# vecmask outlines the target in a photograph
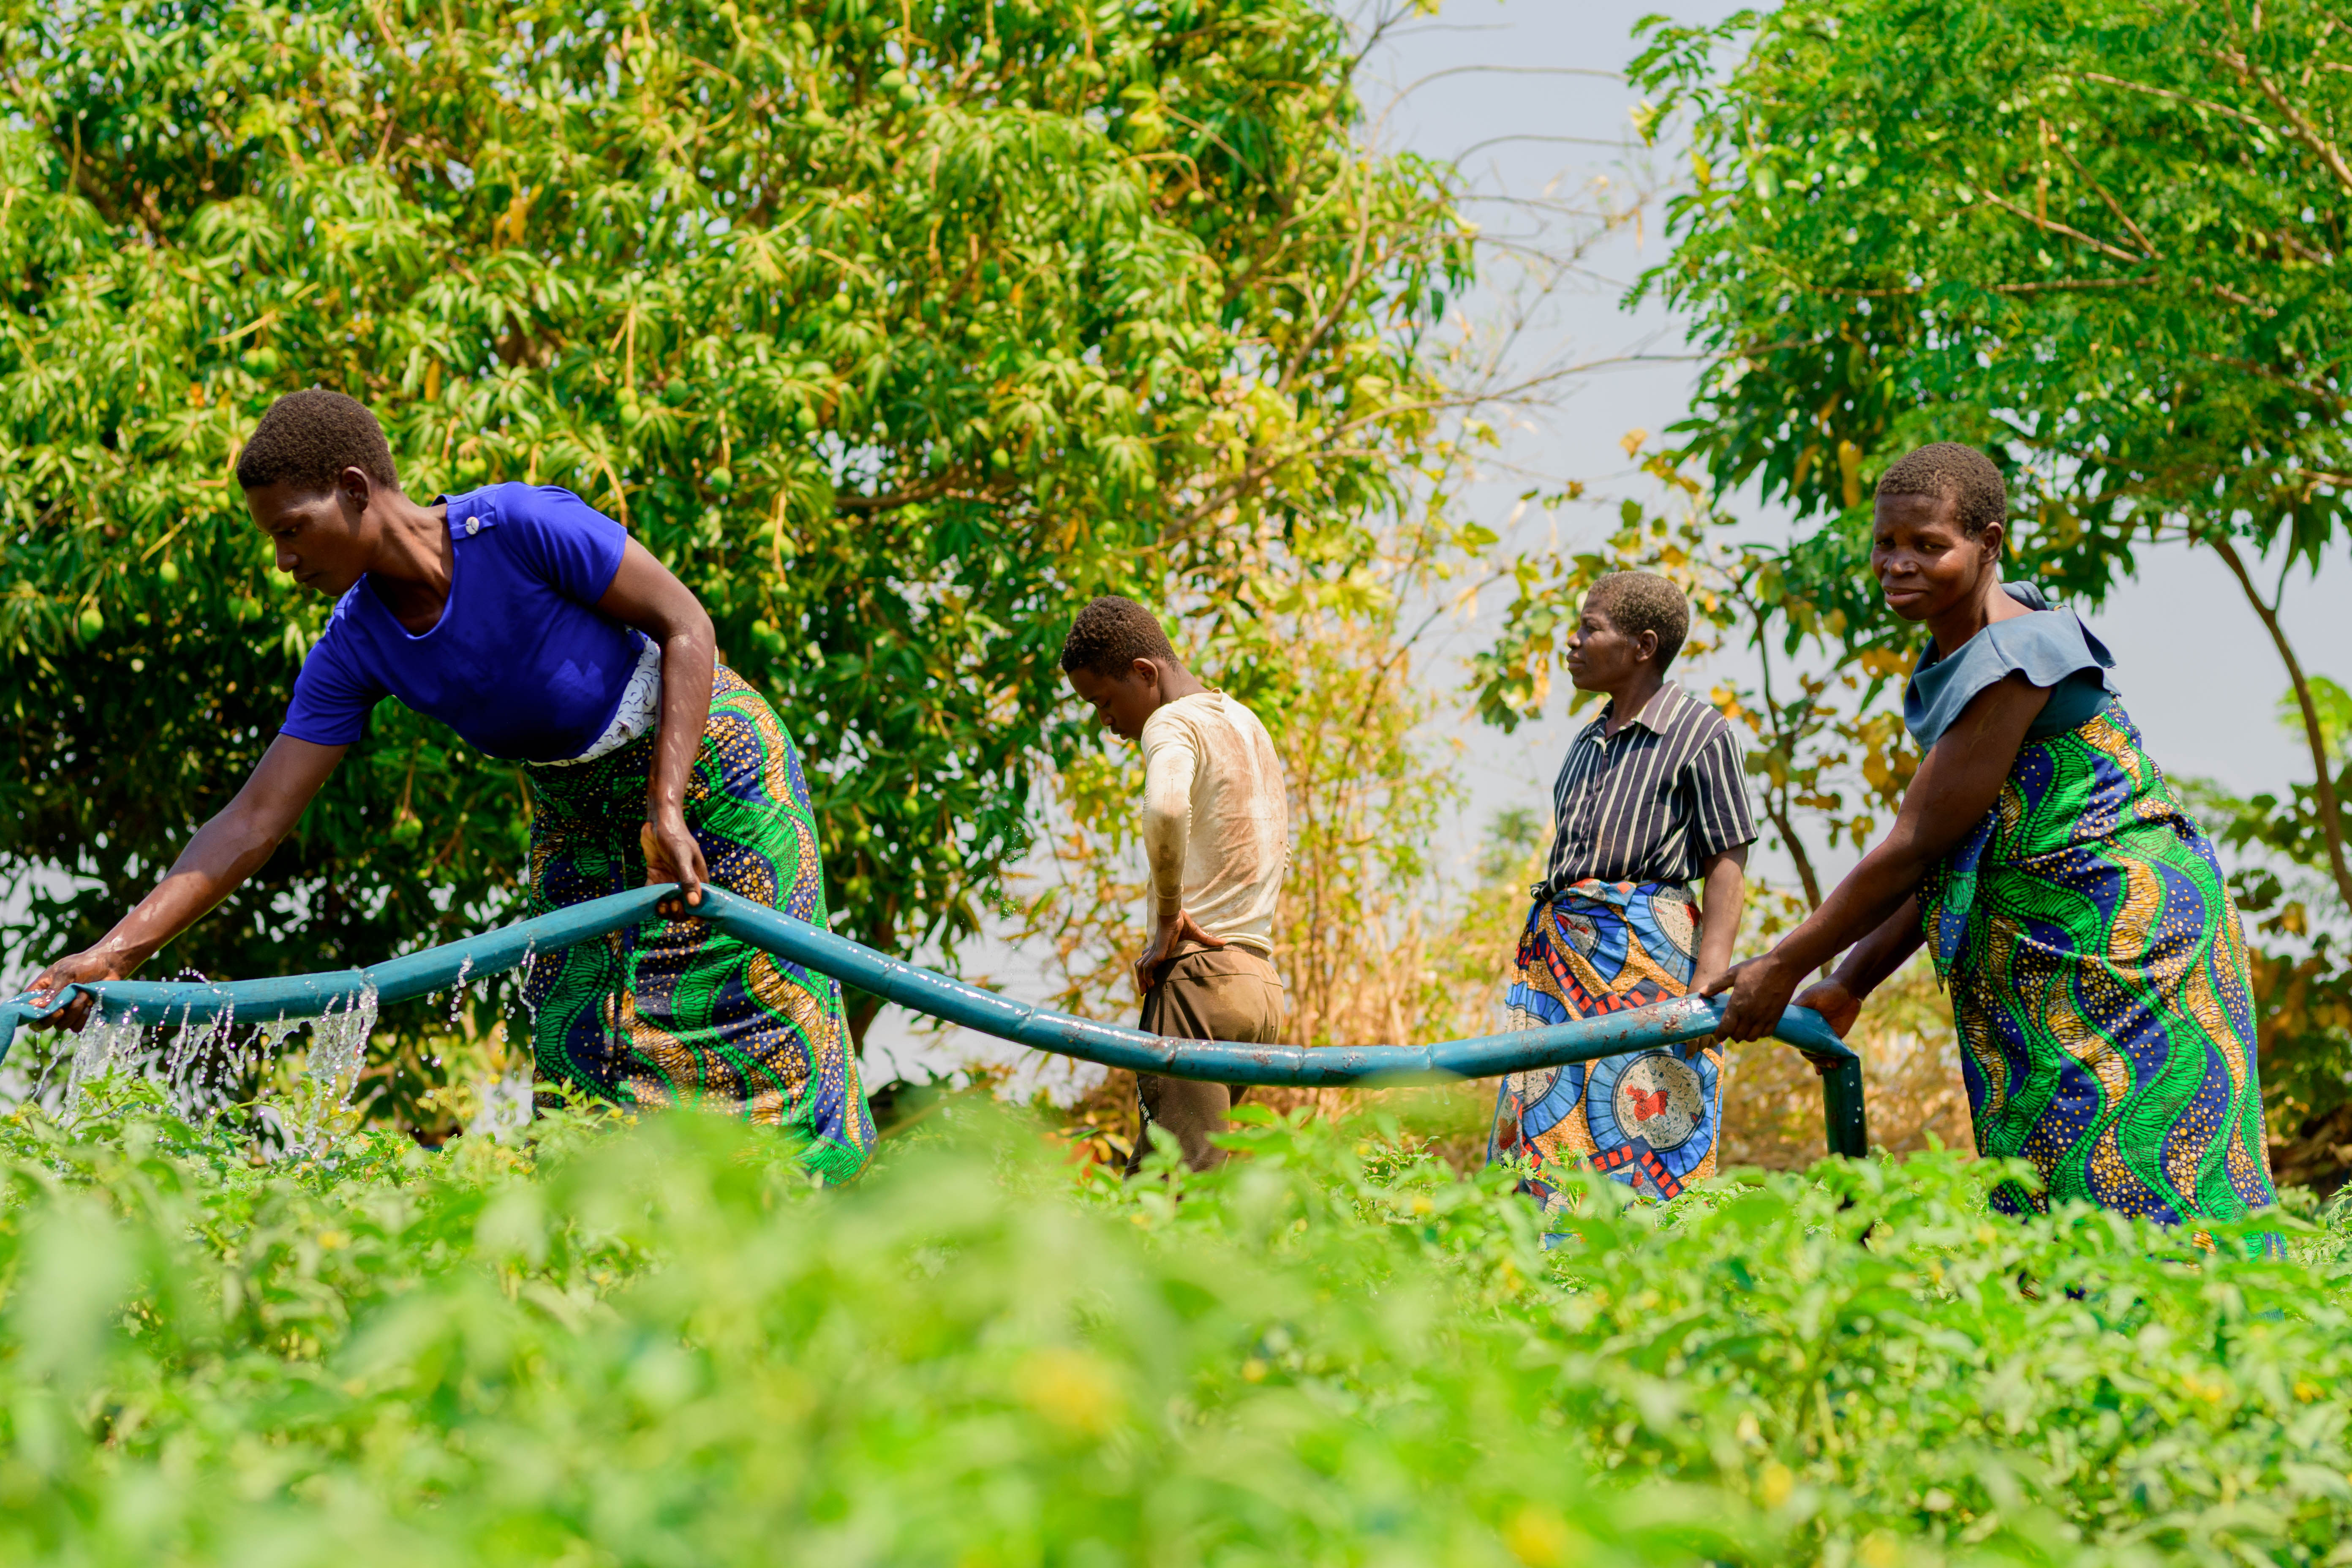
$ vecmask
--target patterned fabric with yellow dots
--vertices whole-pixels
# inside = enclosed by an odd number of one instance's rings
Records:
[[[2022,747],[1993,809],[1922,887],[1926,940],[1952,996],[1979,1152],[2031,1161],[2046,1187],[2039,1195],[2005,1183],[1993,1202],[2007,1212],[2041,1211],[2072,1199],[2165,1223],[2235,1218],[2277,1202],[2266,1155],[2248,964],[2241,921],[2210,842],[2180,805],[2118,701],[2075,730]]]
[[[826,1182],[848,1181],[865,1166],[877,1138],[835,979],[770,955],[698,920],[655,921],[538,960],[527,982],[539,1077],[630,1108],[695,1104],[796,1131],[808,1141],[803,1159]],[[797,752],[771,706],[723,665],[716,670],[709,719],[684,801],[687,822],[702,849],[712,884],[822,927],[827,916],[814,818]],[[657,728],[604,757],[572,765],[528,767],[532,805],[532,913],[645,885],[647,871],[640,834]]]

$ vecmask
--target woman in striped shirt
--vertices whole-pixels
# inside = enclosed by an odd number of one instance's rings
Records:
[[[1740,751],[1726,719],[1664,678],[1688,631],[1688,607],[1672,582],[1651,573],[1622,573],[1601,578],[1588,593],[1566,659],[1576,689],[1609,695],[1601,712],[1574,738],[1554,788],[1555,826],[1546,880],[1535,887],[1508,1002],[1511,1027],[1532,1028],[1670,999],[1703,987],[1728,967],[1744,895],[1747,847],[1757,837],[1742,784]],[[1521,1190],[1559,1209],[1558,1173],[1585,1163],[1662,1200],[1715,1172],[1721,1105],[1721,1053],[1712,1039],[1507,1076],[1500,1092],[1488,1157],[1517,1162],[1526,1173]]]

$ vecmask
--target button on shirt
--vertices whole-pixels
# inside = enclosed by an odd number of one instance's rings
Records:
[[[453,553],[448,597],[438,623],[425,633],[411,633],[392,615],[365,576],[341,598],[297,677],[282,734],[318,744],[340,747],[358,741],[375,705],[387,695],[450,727],[489,756],[544,763],[577,757],[607,730],[628,688],[647,639],[595,607],[617,574],[629,537],[621,525],[566,489],[508,483],[446,498]]]
[[[1686,883],[1696,879],[1708,858],[1757,838],[1742,778],[1741,754],[1730,725],[1718,711],[1668,683],[1614,737],[1605,733],[1613,701],[1572,742],[1554,788],[1555,830],[1547,880],[1531,891],[1547,899],[1579,881]]]

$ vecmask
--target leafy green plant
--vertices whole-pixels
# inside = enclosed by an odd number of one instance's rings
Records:
[[[848,1192],[813,1192],[772,1137],[682,1113],[628,1128],[544,1120],[519,1148],[462,1139],[444,1154],[364,1131],[303,1163],[256,1167],[235,1141],[162,1114],[146,1088],[101,1079],[93,1117],[68,1125],[24,1111],[0,1123],[0,1549],[17,1561],[308,1563],[847,1561],[902,1563],[2323,1563],[2352,1522],[2340,1391],[2348,1350],[2344,1232],[2283,1216],[2295,1257],[2238,1261],[2239,1234],[2191,1238],[2086,1212],[2019,1224],[1987,1216],[1981,1197],[2000,1169],[1937,1158],[1723,1179],[1661,1209],[1596,1180],[1561,1244],[1549,1252],[1501,1172],[1465,1180],[1380,1117],[1340,1127],[1245,1110],[1237,1159],[1206,1179],[1165,1167],[1138,1185],[1079,1175],[979,1097],[954,1097]]]

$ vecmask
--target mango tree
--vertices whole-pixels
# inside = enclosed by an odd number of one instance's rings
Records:
[[[0,3],[0,552],[1,868],[29,892],[28,957],[87,940],[143,888],[265,746],[326,607],[276,579],[230,476],[239,441],[275,395],[316,384],[349,391],[383,417],[412,495],[515,480],[569,486],[625,521],[705,597],[727,659],[780,701],[803,749],[824,822],[836,926],[887,948],[971,931],[1000,867],[1025,847],[1035,782],[1079,737],[1054,662],[1074,606],[1106,589],[1254,614],[1253,571],[1273,557],[1307,579],[1344,581],[1446,405],[1419,342],[1469,262],[1443,170],[1360,151],[1348,30],[1313,0],[1182,0],[1145,10],[1053,0],[529,3],[236,0],[70,8]],[[267,873],[173,956],[230,975],[365,961],[509,910],[525,866],[520,777],[390,705]]]

